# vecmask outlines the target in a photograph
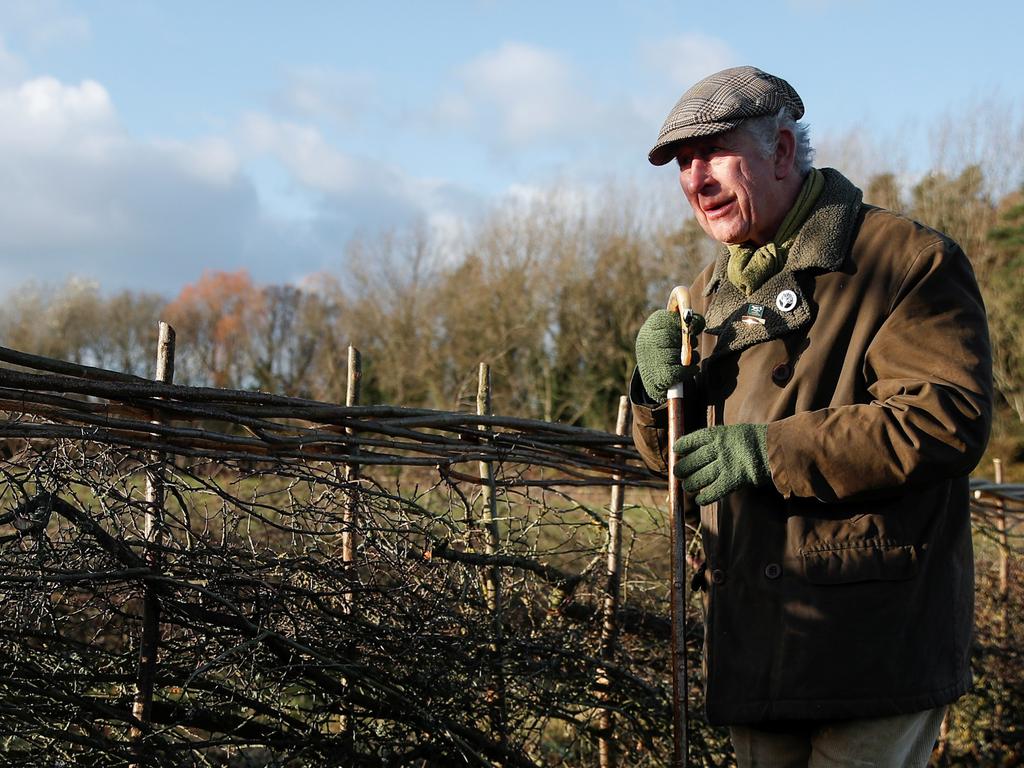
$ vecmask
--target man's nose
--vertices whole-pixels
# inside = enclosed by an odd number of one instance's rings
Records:
[[[691,161],[688,169],[683,175],[683,182],[685,191],[691,194],[696,194],[707,182],[709,175],[709,167],[706,161],[698,157],[694,157]]]

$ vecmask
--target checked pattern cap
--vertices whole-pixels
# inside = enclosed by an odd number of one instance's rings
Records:
[[[649,153],[649,161],[655,165],[664,165],[675,157],[674,144],[683,140],[722,133],[734,129],[745,119],[778,113],[784,106],[796,121],[804,115],[804,106],[798,94],[788,82],[751,66],[742,66],[722,70],[698,82],[686,91],[670,112],[661,129],[656,143]]]

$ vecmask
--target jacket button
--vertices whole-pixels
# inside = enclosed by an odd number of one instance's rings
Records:
[[[792,366],[786,362],[778,363],[772,370],[771,375],[773,382],[779,385],[784,385],[792,377]]]
[[[771,563],[766,566],[764,571],[765,575],[768,579],[777,579],[781,574],[782,570],[780,565],[776,563]]]
[[[713,584],[719,585],[723,584],[726,580],[726,575],[724,570],[720,569],[714,569],[711,573],[711,580]]]

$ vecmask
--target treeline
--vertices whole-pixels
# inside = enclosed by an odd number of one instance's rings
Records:
[[[0,344],[21,350],[146,376],[152,375],[157,320],[168,320],[178,332],[176,383],[253,389],[330,401],[345,400],[347,345],[356,345],[364,355],[363,401],[449,409],[467,408],[475,397],[478,362],[491,364],[495,412],[608,429],[632,371],[634,333],[650,311],[663,304],[673,284],[689,281],[715,250],[675,198],[656,210],[627,193],[608,195],[602,203],[571,204],[554,192],[549,198],[497,210],[471,232],[442,240],[421,227],[352,241],[340,273],[318,275],[302,285],[258,285],[244,272],[207,272],[172,298],[140,291],[106,295],[97,286],[74,280],[60,287],[24,286],[10,294],[0,311]],[[1024,421],[1024,191],[996,197],[978,165],[952,175],[930,173],[906,192],[893,174],[875,175],[865,186],[866,200],[909,215],[954,237],[971,257],[985,293],[996,352],[996,381],[1005,402]]]

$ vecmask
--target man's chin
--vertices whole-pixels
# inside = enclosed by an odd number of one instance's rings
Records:
[[[706,231],[709,235],[713,239],[725,245],[738,245],[746,242],[746,238],[733,227],[717,227],[711,226]]]

